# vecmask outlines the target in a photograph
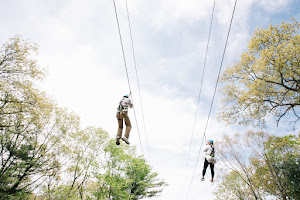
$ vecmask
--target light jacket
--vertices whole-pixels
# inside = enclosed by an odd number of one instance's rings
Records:
[[[119,104],[118,108],[117,109],[118,112],[124,111],[128,111],[128,107],[132,108],[133,106],[133,104],[132,104],[130,99],[125,97],[123,97]]]
[[[205,151],[206,153],[205,157],[209,163],[210,161],[211,163],[212,157],[214,157],[214,151],[212,154],[213,148],[213,147],[209,145],[206,145],[204,149],[204,153]]]

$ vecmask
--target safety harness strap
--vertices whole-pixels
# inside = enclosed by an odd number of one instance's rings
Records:
[[[119,109],[120,111],[124,110],[124,106],[122,104],[122,99],[119,104]]]
[[[213,157],[214,157],[214,147],[211,146],[213,150],[212,151],[210,154],[205,154],[210,156]]]

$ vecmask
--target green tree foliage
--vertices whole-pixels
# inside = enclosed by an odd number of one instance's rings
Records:
[[[44,70],[39,67],[34,57],[37,52],[37,45],[33,45],[18,36],[16,36],[2,46],[0,53],[0,183],[0,199],[50,199],[73,199],[107,199],[111,198],[118,199],[139,199],[158,195],[162,191],[161,187],[166,183],[157,179],[158,174],[154,173],[144,158],[137,156],[133,147],[116,146],[109,138],[107,133],[100,128],[91,127],[81,130],[79,116],[57,106],[45,93],[40,91],[35,85],[46,76]]]
[[[1,159],[0,172],[0,196],[7,199],[14,198],[19,195],[23,196],[34,188],[53,170],[60,167],[57,157],[62,137],[68,130],[72,128],[73,118],[64,111],[58,108],[47,98],[45,94],[37,90],[34,86],[34,81],[42,78],[43,73],[32,58],[31,53],[36,51],[36,46],[31,45],[17,36],[1,48],[0,67],[0,131],[1,133],[0,138],[1,146],[0,155]]]
[[[294,117],[294,123],[300,119],[299,109],[300,101],[300,41],[299,28],[300,24],[295,19],[293,23],[283,23],[274,26],[270,25],[268,29],[257,29],[254,33],[248,46],[248,51],[242,54],[240,60],[235,64],[227,68],[222,75],[221,82],[226,83],[225,87],[222,90],[224,97],[223,99],[224,105],[220,114],[220,118],[230,124],[237,123],[245,125],[249,124],[263,126],[265,125],[265,117],[269,114],[275,116],[278,124],[282,117],[288,114]]]
[[[236,171],[231,171],[223,177],[222,181],[218,186],[217,192],[215,193],[216,197],[216,199],[220,200],[224,199],[231,200],[246,200],[255,199],[251,193],[247,184],[243,179],[245,179],[245,177],[241,177],[241,173],[236,173]]]
[[[233,137],[225,136],[218,146],[218,154],[228,170],[224,175],[221,182],[218,186],[216,193],[217,199],[267,199],[271,197],[278,199],[300,199],[300,193],[299,187],[300,181],[300,168],[299,164],[300,156],[300,137],[298,136],[291,135],[280,137],[271,136],[263,132],[249,132],[242,136],[237,134]]]
[[[105,149],[105,153],[107,158],[104,164],[105,168],[105,173],[97,174],[98,181],[97,185],[97,189],[94,195],[99,199],[130,199],[134,200],[141,199],[148,197],[152,197],[157,195],[162,191],[162,187],[168,185],[163,181],[162,181],[157,178],[158,174],[151,172],[151,168],[141,156],[137,156],[135,148],[127,146],[116,146],[115,141],[111,140],[107,145]]]
[[[87,187],[93,177],[93,172],[96,171],[101,170],[101,166],[99,160],[98,160],[103,152],[104,145],[108,139],[108,134],[100,128],[89,127],[83,130],[77,130],[76,132],[72,132],[65,137],[63,148],[63,151],[60,158],[62,166],[60,171],[56,173],[56,175],[49,178],[44,186],[45,193],[44,197],[48,199],[85,199],[91,195],[91,191]]]
[[[299,186],[300,182],[300,167],[299,163],[300,159],[300,138],[293,135],[290,135],[282,137],[271,136],[264,144],[264,153],[262,158],[258,157],[253,157],[251,160],[252,165],[256,168],[258,176],[256,178],[262,183],[266,186],[266,191],[270,194],[282,199],[300,199],[300,190]],[[264,163],[263,165],[260,163]]]
[[[253,199],[263,199],[264,194],[261,188],[261,184],[256,181],[253,177],[255,171],[251,165],[249,165],[249,161],[248,159],[250,151],[256,151],[260,146],[252,144],[249,139],[253,134],[250,132],[244,135],[236,134],[232,137],[225,135],[222,140],[217,142],[217,155],[220,159],[225,165],[227,170],[224,177],[222,182],[219,186],[217,194],[218,194],[219,199],[226,199],[230,196],[233,196],[238,199],[242,199],[246,196],[248,200]],[[265,137],[263,133],[259,133],[255,135],[257,136],[261,134],[260,136],[263,140]]]

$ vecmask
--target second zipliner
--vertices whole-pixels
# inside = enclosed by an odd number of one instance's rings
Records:
[[[204,152],[206,152],[204,164],[203,168],[201,181],[203,181],[205,180],[204,177],[206,173],[206,170],[209,164],[210,167],[211,173],[211,178],[210,182],[213,182],[214,180],[214,166],[216,162],[215,156],[215,152],[214,147],[213,140],[208,140],[206,145],[204,149]]]

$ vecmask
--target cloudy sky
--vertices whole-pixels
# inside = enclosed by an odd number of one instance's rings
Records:
[[[127,0],[131,23],[138,75],[144,112],[145,127],[143,121],[131,47],[130,33],[128,26],[125,0],[116,0],[128,71],[142,146],[140,143],[134,113],[131,109],[129,115],[133,124],[130,140],[132,145],[137,145],[140,154],[144,154],[153,168],[169,185],[160,196],[153,199],[168,200],[179,200],[186,199],[189,185],[192,180],[188,199],[194,200],[203,199],[212,199],[216,184],[209,183],[210,175],[209,170],[205,182],[200,182],[204,154],[200,153],[200,161],[195,169],[195,163],[199,149],[220,64],[235,0],[216,0],[212,29],[200,102],[190,156],[190,163],[186,166],[193,127],[209,29],[213,0]],[[81,116],[82,127],[93,126],[101,127],[114,137],[117,131],[116,108],[122,95],[129,93],[129,89],[122,54],[114,10],[113,0],[1,0],[0,13],[0,41],[1,45],[17,34],[30,41],[39,45],[39,65],[48,69],[48,76],[40,85],[61,107],[65,107]],[[247,44],[254,30],[261,27],[266,28],[270,24],[278,24],[283,21],[289,21],[293,17],[299,21],[300,0],[239,0],[237,5],[223,65],[223,70],[238,60],[241,53],[247,49]],[[223,135],[246,130],[250,127],[227,127],[215,118],[220,107],[220,93],[217,93],[206,134],[208,138],[217,139]],[[296,133],[283,124],[277,128],[270,121],[268,130],[272,133]],[[218,182],[218,168],[215,175]],[[193,179],[191,173],[196,169]]]

